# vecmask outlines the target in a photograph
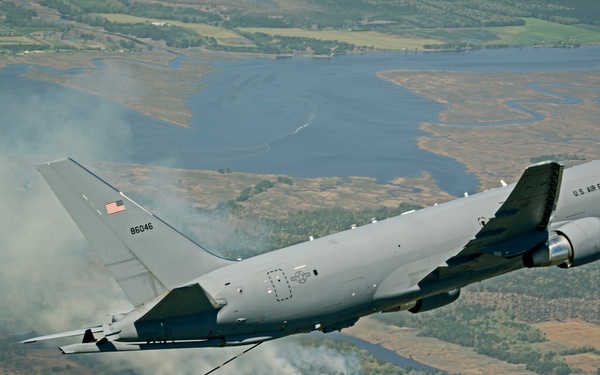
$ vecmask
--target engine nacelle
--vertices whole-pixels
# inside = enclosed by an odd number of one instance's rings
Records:
[[[523,262],[526,267],[542,267],[556,265],[562,268],[574,267],[586,264],[600,259],[600,219],[595,217],[588,217],[568,223],[558,228],[545,245],[539,247],[528,253],[523,256]]]
[[[414,306],[407,310],[413,313],[418,313],[427,311],[447,305],[455,301],[459,298],[461,289],[452,290],[418,300]]]
[[[546,243],[523,255],[523,263],[527,268],[538,267],[544,267],[563,264],[569,262],[572,253],[573,253],[571,245],[568,239],[562,235],[555,233]]]

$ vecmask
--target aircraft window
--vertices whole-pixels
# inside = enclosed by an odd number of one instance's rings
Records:
[[[316,269],[314,271],[313,269],[313,273],[316,277],[318,274],[318,273]]]

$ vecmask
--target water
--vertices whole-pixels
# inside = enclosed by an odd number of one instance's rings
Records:
[[[214,159],[219,164],[237,170],[255,170],[262,173],[274,173],[305,177],[328,176],[372,176],[383,182],[398,176],[416,176],[426,169],[448,187],[457,185],[453,175],[465,176],[464,168],[456,162],[416,148],[416,138],[424,134],[416,128],[421,121],[434,121],[444,106],[376,77],[375,73],[383,65],[373,65],[369,57],[344,57],[330,59],[287,59],[272,61],[259,60],[216,65],[222,71],[206,78],[207,89],[190,98],[187,103],[194,115],[192,126],[201,133],[195,140],[201,149],[214,152]],[[469,191],[476,182],[471,178]]]
[[[457,196],[477,190],[478,181],[456,160],[419,149],[416,145],[417,137],[428,135],[417,129],[420,122],[435,122],[444,106],[377,77],[375,72],[392,69],[516,72],[574,70],[595,70],[600,68],[600,46],[592,46],[575,49],[523,49],[483,50],[464,53],[390,53],[338,56],[327,59],[296,58],[271,60],[255,59],[213,64],[218,72],[202,79],[207,89],[190,97],[186,102],[193,114],[191,128],[185,129],[140,114],[108,100],[66,88],[19,77],[26,67],[16,66],[0,69],[0,98],[13,98],[15,103],[29,103],[33,99],[52,102],[47,106],[24,107],[18,121],[23,125],[43,117],[45,130],[51,130],[66,117],[77,124],[70,130],[79,135],[84,144],[90,128],[97,144],[119,144],[119,152],[95,153],[105,159],[122,162],[158,164],[184,168],[205,169],[229,168],[235,171],[289,175],[295,177],[346,176],[369,176],[383,183],[399,176],[416,176],[427,170],[441,188]],[[68,101],[68,106],[52,100],[58,91],[63,96],[77,96],[77,101]],[[61,107],[58,120],[38,108]],[[78,159],[71,151],[73,142],[64,142],[60,151]],[[12,116],[1,116],[0,130],[15,126],[5,118]],[[86,70],[74,69],[63,74],[83,76]],[[15,111],[2,100],[0,106],[2,113]],[[576,99],[554,94],[556,101],[572,101]],[[539,113],[528,110],[532,121],[540,120]],[[179,56],[170,66],[176,69],[185,56]],[[35,135],[37,124],[23,127]],[[515,101],[507,104],[519,108],[524,101]],[[102,62],[97,60],[93,69],[104,69]],[[117,122],[106,116],[118,112]],[[551,90],[551,86],[541,85],[539,90]],[[101,113],[90,109],[102,107]],[[116,128],[115,122],[126,124]]]
[[[586,69],[597,69],[600,65],[597,46],[573,50],[537,49],[484,50],[467,53],[394,53],[339,56],[329,59],[308,59],[252,60],[218,63],[213,66],[220,71],[201,81],[209,87],[186,101],[193,114],[192,127],[199,132],[189,140],[190,145],[179,150],[187,160],[194,154],[212,168],[230,168],[234,170],[283,174],[304,177],[331,176],[371,176],[384,183],[398,176],[418,176],[424,170],[430,172],[441,188],[455,195],[476,191],[478,184],[474,177],[466,173],[465,168],[454,160],[419,149],[416,145],[417,138],[426,134],[417,129],[420,122],[436,122],[440,112],[444,109],[442,105],[378,78],[375,73],[382,70],[397,69],[484,71],[496,72],[501,71],[517,72]],[[543,115],[528,111],[533,122]],[[520,108],[523,101],[513,101],[506,104]],[[497,124],[513,123],[517,120],[508,120]]]
[[[39,154],[121,162],[161,164],[177,167],[215,169],[225,167],[240,171],[286,174],[294,176],[370,176],[385,182],[395,176],[418,175],[424,170],[431,173],[443,188],[457,195],[477,189],[477,181],[465,172],[464,166],[454,160],[420,150],[416,146],[416,138],[424,134],[417,129],[420,121],[435,121],[444,106],[375,77],[375,72],[386,69],[453,70],[469,71],[512,72],[574,70],[596,70],[600,68],[600,47],[594,46],[570,50],[539,49],[479,51],[464,53],[442,53],[374,54],[317,59],[248,60],[214,64],[220,72],[206,77],[207,90],[189,98],[188,103],[194,115],[191,129],[185,129],[148,117],[105,99],[68,88],[21,77],[30,67],[18,65],[0,69],[0,153]],[[407,366],[405,360],[379,346],[354,341],[384,360]],[[577,98],[552,94],[557,101],[575,103]],[[74,69],[64,74],[82,76],[87,71]],[[175,69],[185,57],[181,56],[170,65]],[[552,90],[547,83],[533,87],[543,90]],[[94,69],[105,69],[101,61],[96,61]],[[421,364],[409,362],[416,369]],[[512,103],[518,107],[523,101]],[[533,118],[538,112],[529,112]]]
[[[447,373],[441,370],[424,364],[414,360],[414,359],[401,356],[395,352],[385,348],[379,344],[374,344],[356,337],[337,332],[332,332],[325,337],[337,340],[341,340],[349,342],[362,348],[368,351],[380,360],[397,365],[405,369],[410,368],[418,371],[436,373]]]

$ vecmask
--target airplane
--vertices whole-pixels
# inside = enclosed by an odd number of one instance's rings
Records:
[[[516,184],[507,185],[401,215],[242,260],[228,260],[210,253],[75,161],[69,158],[37,165],[39,171],[133,305],[131,311],[113,314],[109,322],[67,332],[28,339],[24,343],[81,335],[83,340],[59,348],[63,354],[250,345],[295,334],[319,331],[326,333],[352,326],[363,316],[379,312],[407,311],[418,313],[445,306],[457,300],[462,288],[470,284],[527,267],[576,267],[598,260],[600,256],[600,163],[592,162],[565,169],[560,163],[550,161],[534,164],[526,169]]]

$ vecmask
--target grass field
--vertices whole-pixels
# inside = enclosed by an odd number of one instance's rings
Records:
[[[407,35],[396,35],[386,34],[374,31],[326,30],[319,30],[292,28],[239,28],[240,31],[254,33],[258,32],[275,35],[312,38],[322,40],[335,40],[361,46],[373,47],[378,50],[386,51],[421,50],[425,44],[437,44],[475,40],[482,44],[506,44],[510,46],[522,46],[547,45],[559,42],[568,43],[591,44],[600,43],[600,27],[588,25],[565,25],[533,18],[526,18],[524,26],[457,29],[440,29],[407,31]],[[196,23],[185,23],[177,21],[156,19],[133,16],[122,14],[104,14],[94,14],[103,17],[111,22],[126,23],[163,22],[192,30],[203,36],[216,38],[218,44],[224,46],[254,46],[253,42],[231,30],[206,24]]]
[[[25,35],[27,33],[16,31],[10,28],[0,24],[0,32],[4,36],[0,36],[0,45],[5,44],[34,44],[38,41]]]
[[[407,49],[422,49],[424,44],[441,43],[439,40],[418,37],[398,36],[369,31],[326,30],[310,30],[295,28],[240,28],[239,31],[254,33],[259,32],[271,35],[278,35],[292,37],[303,37],[324,40],[335,40],[361,46],[373,47],[380,50],[397,51]]]
[[[490,374],[495,373],[514,374],[534,374],[523,366],[502,361],[477,353],[471,348],[419,335],[418,330],[398,327],[378,321],[379,316],[370,316],[362,319],[354,326],[343,331],[343,333],[380,345],[405,357],[409,357],[427,365],[452,373],[471,374]],[[600,356],[593,352],[577,354],[560,354],[560,352],[580,348],[584,346],[596,349],[600,347],[600,329],[594,324],[576,320],[567,320],[562,322],[548,321],[531,325],[542,331],[546,340],[541,343],[534,344],[535,349],[544,354],[551,352],[555,353],[556,358],[560,358],[574,368],[572,373],[589,374],[596,374],[600,364]]]
[[[36,42],[35,41],[25,36],[10,36],[8,37],[0,37],[0,44],[33,44]]]
[[[383,50],[394,51],[406,49],[422,49],[424,44],[433,43],[439,43],[438,40],[426,38],[389,35],[371,31],[356,32],[340,30],[307,30],[295,28],[240,28],[240,31],[255,33],[260,32],[272,35],[277,35],[295,37],[304,37],[325,40],[336,40],[349,43],[360,46],[372,46],[377,49]],[[96,14],[112,22],[125,23],[160,22],[166,22],[173,25],[187,28],[193,30],[206,37],[213,37],[217,40],[219,44],[227,46],[251,46],[254,44],[249,40],[230,30],[223,28],[205,24],[193,23],[186,23],[168,20],[153,19],[121,14]]]
[[[568,42],[574,42],[582,44],[591,44],[600,43],[600,27],[596,27],[587,25],[564,25],[547,21],[531,18],[525,18],[526,24],[523,26],[501,27],[486,28],[499,36],[499,43],[503,44],[516,45],[550,44],[557,41]]]
[[[254,46],[253,42],[232,31],[227,29],[206,24],[194,23],[185,23],[177,21],[146,18],[121,14],[93,14],[102,17],[112,22],[121,23],[133,23],[156,22],[162,22],[196,31],[199,34],[206,37],[212,37],[216,39],[218,44],[226,46]]]

